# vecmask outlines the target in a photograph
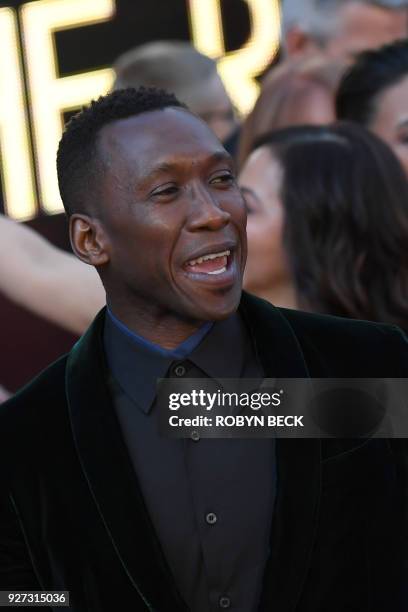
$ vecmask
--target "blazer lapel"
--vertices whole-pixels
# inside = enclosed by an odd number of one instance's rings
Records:
[[[131,582],[148,607],[165,612],[188,611],[177,590],[143,501],[138,482],[125,446],[107,386],[108,372],[104,357],[102,338],[105,311],[102,310],[83,338],[75,346],[68,359],[66,378],[66,388],[69,413],[76,449],[91,492],[114,548]]]
[[[298,603],[309,566],[317,523],[321,484],[321,445],[318,439],[286,439],[278,438],[276,442],[277,454],[278,490],[271,531],[269,560],[266,567],[260,609],[265,612],[274,609],[280,612],[292,612]],[[263,301],[243,293],[240,309],[243,316],[252,332],[257,353],[267,378],[308,378],[309,374],[300,345],[294,332],[281,311]]]

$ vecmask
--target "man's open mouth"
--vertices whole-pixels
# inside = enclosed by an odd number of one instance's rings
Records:
[[[214,275],[218,275],[226,272],[228,265],[228,259],[231,254],[231,250],[225,250],[225,251],[214,253],[210,253],[189,261],[184,266],[187,271],[191,273]]]

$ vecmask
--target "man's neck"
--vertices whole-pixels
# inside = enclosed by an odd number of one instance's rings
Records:
[[[167,350],[172,350],[176,348],[196,332],[206,323],[205,321],[187,320],[181,318],[167,312],[142,309],[131,307],[121,307],[115,304],[109,303],[109,308],[114,317],[124,325],[131,331],[152,343],[161,347]]]

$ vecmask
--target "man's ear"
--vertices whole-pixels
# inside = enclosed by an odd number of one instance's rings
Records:
[[[73,214],[70,218],[69,225],[71,246],[76,256],[85,263],[98,267],[109,262],[109,241],[101,223],[99,220],[84,214]]]

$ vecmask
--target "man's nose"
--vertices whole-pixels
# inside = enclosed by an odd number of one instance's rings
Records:
[[[195,191],[191,204],[191,209],[188,226],[190,231],[198,231],[204,229],[214,231],[221,229],[229,223],[231,216],[229,212],[225,211],[219,201],[206,188],[198,188]]]

